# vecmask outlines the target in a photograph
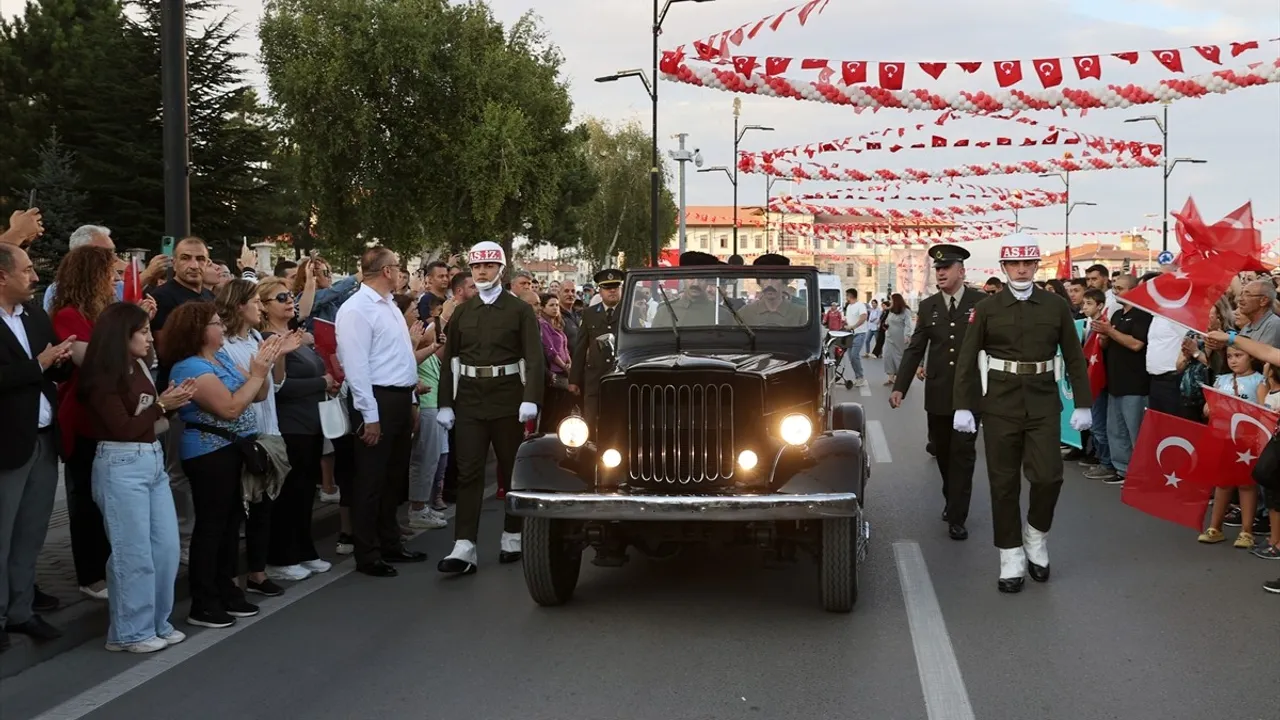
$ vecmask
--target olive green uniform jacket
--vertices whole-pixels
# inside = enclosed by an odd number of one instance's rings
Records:
[[[477,296],[457,307],[448,324],[445,351],[441,366],[438,404],[440,408],[453,408],[457,415],[482,420],[490,420],[517,416],[521,402],[542,403],[545,383],[545,357],[538,323],[531,305],[504,291],[492,304],[486,304]],[[453,358],[468,366],[501,366],[524,361],[526,382],[522,385],[520,375],[487,378],[459,377],[456,397],[454,393]]]
[[[957,363],[962,343],[970,327],[970,316],[978,302],[988,297],[982,291],[966,286],[958,297],[956,311],[950,311],[948,297],[940,292],[924,299],[918,307],[916,326],[900,363],[893,390],[906,395],[921,361],[926,360],[924,408],[926,412],[934,414],[949,414],[953,412],[953,400]],[[973,396],[968,407],[977,407],[978,396]]]

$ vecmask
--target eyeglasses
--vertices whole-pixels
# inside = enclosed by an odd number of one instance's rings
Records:
[[[282,292],[275,295],[273,299],[276,303],[284,304],[291,301],[293,296],[286,292]]]
[[[218,327],[225,328],[225,323],[220,319],[216,319],[209,322],[207,327]]]

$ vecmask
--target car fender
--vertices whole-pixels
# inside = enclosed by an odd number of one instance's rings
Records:
[[[833,430],[820,434],[804,447],[786,447],[780,452],[775,471],[775,482],[778,486],[778,492],[790,494],[838,493],[857,493],[861,499],[865,491],[866,480],[865,465],[865,448],[861,434],[851,430]]]
[[[589,443],[581,448],[571,449],[564,446],[555,434],[547,434],[533,437],[522,442],[518,449],[510,483],[512,490],[577,493],[586,492],[594,486],[594,476],[597,459],[597,453],[593,444]]]

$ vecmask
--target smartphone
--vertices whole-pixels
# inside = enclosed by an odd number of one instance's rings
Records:
[[[165,236],[162,238],[161,249],[161,253],[172,258],[173,256],[176,243],[175,238],[171,236]]]
[[[37,192],[34,188],[29,191],[27,207],[28,205],[28,209],[36,207],[36,202]]]

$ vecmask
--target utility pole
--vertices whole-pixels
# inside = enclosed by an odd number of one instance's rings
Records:
[[[690,161],[694,162],[696,168],[700,168],[704,162],[699,149],[695,148],[692,152],[686,149],[685,143],[688,135],[687,133],[679,133],[675,136],[679,142],[679,147],[677,151],[668,151],[669,156],[679,164],[679,224],[678,239],[679,251],[682,255],[687,249],[686,212],[686,171],[685,164]]]
[[[191,234],[190,215],[187,69],[187,51],[185,29],[185,0],[162,0],[160,7],[161,72],[162,78],[165,227],[165,234],[176,241]]]

